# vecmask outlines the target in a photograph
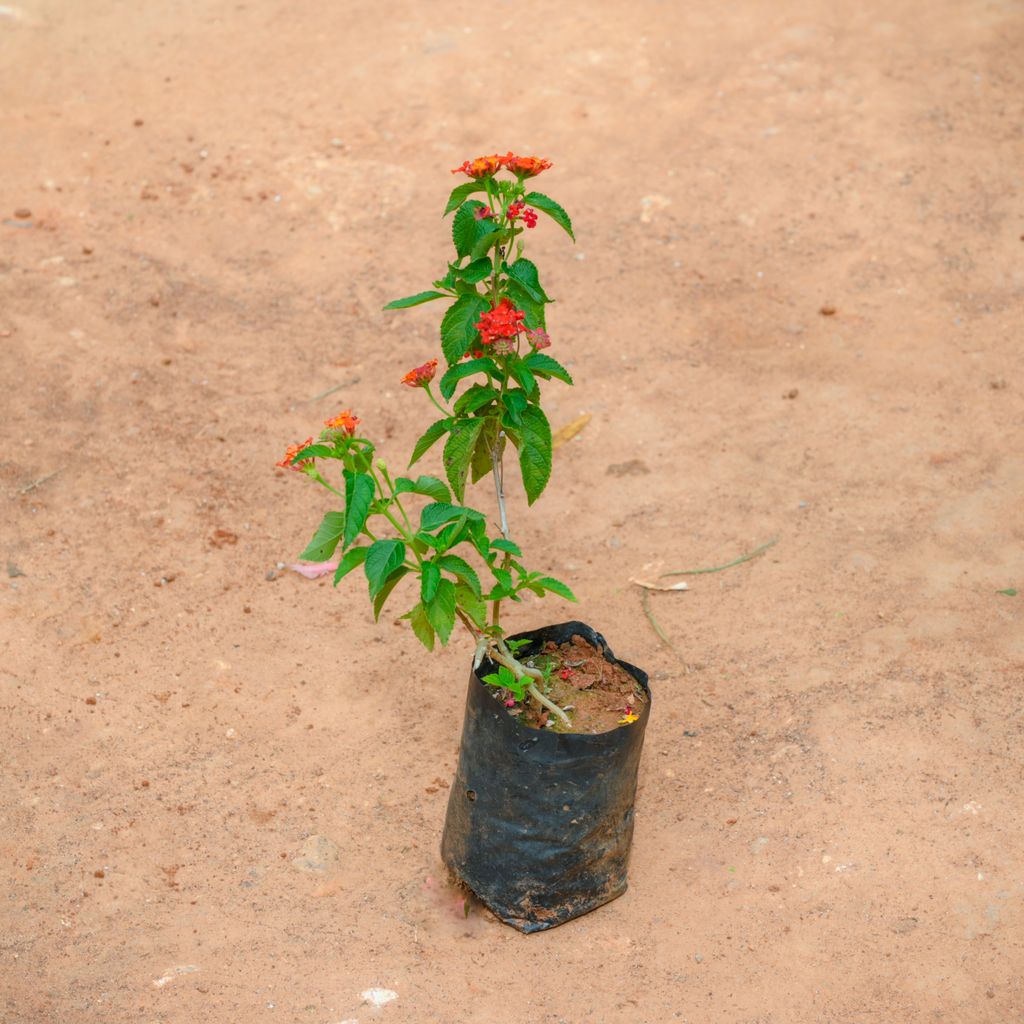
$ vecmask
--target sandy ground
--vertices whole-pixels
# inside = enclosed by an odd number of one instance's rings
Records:
[[[1003,1023],[1024,1017],[1024,716],[1024,403],[1022,399],[1024,5],[1018,2],[534,3],[40,2],[0,8],[0,431],[0,699],[3,775],[0,803],[0,1020],[7,1024],[675,1022],[745,1024]],[[534,514],[513,503],[513,528],[538,565],[574,584],[582,604],[523,605],[522,627],[579,616],[603,631],[618,655],[649,670],[656,698],[642,769],[630,892],[612,905],[556,931],[523,938],[476,907],[465,920],[442,883],[437,847],[458,740],[469,652],[460,646],[423,660],[410,633],[389,621],[375,628],[359,585],[337,592],[274,567],[297,554],[327,506],[310,483],[272,469],[284,446],[350,404],[393,459],[400,459],[431,415],[396,379],[435,351],[436,309],[383,315],[382,303],[425,286],[447,253],[441,207],[462,159],[510,147],[554,160],[543,186],[574,214],[578,246],[549,224],[530,237],[552,294],[552,351],[578,376],[575,390],[550,386],[552,420],[594,419],[558,456],[554,481]],[[677,651],[658,642],[628,578],[656,558],[672,569],[717,565],[777,536],[765,557],[651,601]],[[328,856],[319,872],[292,866],[302,849]],[[373,986],[399,994],[379,1010],[362,999]]]

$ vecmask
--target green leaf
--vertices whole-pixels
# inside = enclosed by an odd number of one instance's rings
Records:
[[[550,477],[552,456],[552,441],[550,425],[544,413],[539,407],[530,405],[522,414],[523,423],[519,453],[519,459],[523,481],[529,504],[533,503],[543,491]]]
[[[457,363],[472,346],[478,335],[475,325],[480,319],[481,315],[490,308],[490,303],[479,294],[461,295],[446,312],[441,324],[441,339],[443,352],[449,365]]]
[[[456,271],[464,281],[471,283],[476,283],[491,275],[493,271],[493,267],[492,260],[485,256],[474,260],[466,268]]]
[[[489,357],[481,357],[452,365],[442,376],[439,383],[439,389],[443,398],[448,401],[455,392],[457,383],[464,378],[480,373],[485,373],[496,378],[500,377],[500,371],[494,360]]]
[[[452,229],[452,237],[459,259],[471,254],[480,238],[494,231],[493,223],[489,218],[477,219],[475,215],[475,209],[485,208],[485,204],[477,200],[468,200],[459,207],[453,220]]]
[[[494,418],[487,417],[485,421],[485,425],[476,443],[471,461],[471,478],[474,483],[493,471],[491,452],[496,440],[497,440],[502,453],[506,444],[504,437],[498,437],[500,428],[498,421]]]
[[[441,572],[438,566],[433,563],[428,561],[423,564],[421,572],[421,599],[423,603],[428,605],[434,598],[438,590],[438,586],[442,579]]]
[[[409,619],[413,632],[424,646],[431,652],[434,648],[435,636],[433,628],[428,619],[426,611],[422,603],[418,603],[412,610],[403,617]]]
[[[378,621],[384,605],[397,584],[407,575],[412,571],[408,567],[403,565],[389,576],[377,593],[373,600],[374,621]]]
[[[336,511],[331,511],[326,513],[320,525],[310,542],[298,557],[303,560],[318,562],[326,561],[331,558],[344,531],[345,516],[344,512]]]
[[[313,444],[301,450],[294,455],[291,461],[293,465],[306,460],[314,458],[338,457],[334,448],[321,444]]]
[[[522,552],[518,545],[510,540],[500,538],[490,542],[490,548],[496,550],[508,553],[518,557],[522,557]]]
[[[441,579],[438,585],[436,594],[426,606],[427,619],[441,640],[442,644],[446,644],[450,635],[455,619],[456,601],[455,586],[449,579]]]
[[[395,480],[395,494],[412,493],[427,496],[438,502],[450,502],[451,496],[449,489],[445,483],[437,478],[432,476],[421,475],[415,481],[405,477],[400,477]]]
[[[567,370],[555,359],[542,352],[533,351],[523,358],[523,362],[534,374],[546,378],[555,378],[563,381],[569,385],[573,385],[573,379]]]
[[[449,431],[452,420],[446,418],[435,422],[426,430],[416,443],[409,463],[410,467],[421,458],[438,439]]]
[[[470,253],[471,257],[475,261],[481,257],[498,242],[503,233],[503,229],[494,229],[478,237],[473,246]],[[489,223],[485,221],[482,223]]]
[[[473,180],[455,187],[452,191],[449,197],[443,216],[446,216],[461,205],[466,198],[476,192],[481,192],[486,191],[486,187],[483,181],[477,180]]]
[[[509,279],[505,282],[504,290],[517,308],[523,311],[525,315],[524,323],[528,329],[545,328],[545,317],[544,304],[535,300],[519,282],[514,279]]]
[[[576,602],[577,598],[569,587],[560,581],[550,577],[541,577],[535,581],[540,586],[547,591],[553,593],[570,601]]]
[[[394,539],[377,540],[370,546],[365,559],[364,570],[369,586],[370,596],[374,598],[392,573],[405,561],[405,546],[402,541]]]
[[[551,302],[539,282],[539,275],[536,265],[528,259],[519,258],[507,268],[508,275],[520,283],[535,301],[544,303]]]
[[[369,549],[368,546],[352,547],[343,555],[335,572],[333,582],[334,586],[338,585],[342,578],[358,566],[364,563]]]
[[[522,387],[527,396],[532,395],[537,388],[536,378],[529,368],[520,361],[515,363],[512,368],[513,374]]]
[[[480,596],[468,586],[459,584],[455,587],[457,605],[467,614],[478,627],[486,626],[487,616],[487,609],[486,605]]]
[[[523,201],[528,205],[532,206],[544,212],[563,228],[575,242],[570,216],[559,204],[542,193],[536,192],[530,192],[523,197]]]
[[[1014,588],[1007,588],[996,592],[1000,594],[1013,597],[1018,595],[1018,590]]]
[[[404,309],[419,305],[439,298],[443,298],[447,297],[444,293],[436,291],[424,291],[411,296],[391,301],[382,308],[386,310]]]
[[[483,520],[483,515],[475,510],[451,504],[447,502],[437,502],[425,506],[421,514],[420,531],[427,531],[435,529],[439,526],[465,515],[467,519],[474,518]]]
[[[489,385],[475,384],[460,396],[453,407],[456,416],[468,416],[488,405],[499,397],[499,392]]]
[[[463,559],[459,555],[447,554],[437,559],[437,567],[451,573],[470,587],[478,597],[481,592],[481,584],[478,576],[474,569]]]
[[[346,522],[345,521],[343,550],[353,543],[363,529],[375,494],[375,484],[372,477],[365,473],[355,473],[345,470]]]
[[[453,427],[445,446],[443,458],[447,476],[455,497],[461,502],[464,497],[466,479],[470,463],[476,443],[484,424],[484,420],[480,418],[458,420]]]

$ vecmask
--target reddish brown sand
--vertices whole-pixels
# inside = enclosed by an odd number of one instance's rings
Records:
[[[540,4],[22,1],[0,9],[0,371],[3,389],[0,538],[2,777],[0,792],[0,1019],[6,1024],[359,1024],[688,1022],[692,1024],[1005,1023],[1024,1014],[1024,717],[1024,532],[1022,12],[1020,3],[940,0]],[[548,387],[555,426],[592,413],[590,424],[558,454],[551,490],[530,513],[517,497],[509,515],[531,563],[573,584],[580,606],[551,599],[518,608],[517,629],[579,616],[604,632],[617,655],[650,671],[655,698],[641,774],[630,891],[620,900],[567,927],[525,938],[443,888],[437,851],[471,654],[465,644],[424,659],[406,628],[373,624],[361,582],[338,591],[273,568],[299,551],[326,506],[309,482],[271,469],[284,447],[348,404],[398,462],[431,413],[398,379],[435,352],[436,306],[385,316],[381,304],[424,287],[447,255],[441,207],[462,159],[509,147],[555,160],[542,185],[575,216],[577,247],[548,222],[529,236],[552,296],[552,345],[580,385]],[[628,579],[655,558],[671,569],[720,564],[776,536],[766,556],[651,601],[678,654],[657,640]],[[377,1012],[361,996],[375,986],[399,995]]]

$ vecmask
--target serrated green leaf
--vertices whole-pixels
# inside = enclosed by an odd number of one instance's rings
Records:
[[[299,451],[292,457],[291,464],[295,465],[308,459],[321,458],[339,458],[338,453],[331,447],[321,444],[313,444]]]
[[[372,477],[365,473],[355,473],[344,470],[346,505],[343,550],[352,544],[363,529],[375,494],[375,484]]]
[[[447,502],[437,502],[425,506],[421,513],[420,531],[426,531],[433,530],[446,523],[463,516],[469,519],[473,518],[483,520],[483,515],[475,510],[451,504]]]
[[[403,617],[408,619],[414,633],[420,641],[429,651],[433,651],[435,642],[435,632],[428,619],[426,611],[422,603],[418,603]]]
[[[522,552],[518,545],[512,541],[500,538],[490,542],[490,548],[494,550],[505,552],[518,557],[522,557]]]
[[[569,587],[559,580],[547,576],[536,579],[536,583],[546,591],[550,592],[570,601],[576,602],[577,598]]]
[[[439,390],[443,398],[448,401],[454,393],[457,385],[460,380],[478,373],[485,373],[496,378],[500,377],[500,371],[494,360],[489,357],[481,357],[452,365],[442,376],[439,383]]]
[[[446,312],[441,324],[441,337],[442,349],[449,365],[456,364],[472,346],[478,335],[475,325],[480,319],[481,315],[490,308],[490,303],[479,294],[461,295]]]
[[[570,374],[558,361],[542,352],[533,351],[523,358],[523,362],[532,372],[541,377],[558,379],[570,385],[574,383]]]
[[[513,428],[521,428],[523,424],[523,414],[528,405],[528,401],[525,392],[519,389],[506,391],[504,398],[504,404],[509,426]]]
[[[364,563],[369,548],[368,546],[352,547],[343,555],[335,572],[333,581],[333,585],[337,586],[341,580],[345,576],[355,568]]]
[[[459,555],[447,554],[437,559],[436,565],[442,570],[450,572],[467,585],[478,597],[481,592],[481,584],[478,576],[474,569],[463,559]]]
[[[475,446],[485,421],[480,418],[458,420],[453,427],[444,448],[443,460],[449,482],[457,500],[462,501],[464,497],[466,479]]]
[[[458,607],[462,609],[478,627],[482,628],[486,625],[487,617],[487,608],[482,598],[466,585],[458,584],[456,588],[456,599]]]
[[[457,271],[458,275],[465,281],[474,284],[486,278],[492,274],[493,270],[492,260],[488,257],[484,256],[478,259],[475,259],[462,270]]]
[[[575,242],[575,240],[570,217],[560,205],[548,196],[538,192],[530,192],[523,197],[523,201],[528,205],[532,206],[548,215],[566,231]]]
[[[325,514],[321,523],[310,542],[298,557],[303,560],[318,562],[326,561],[331,558],[344,532],[345,514],[340,511],[330,511]]]
[[[480,258],[498,243],[503,233],[503,229],[495,229],[479,236],[473,245],[470,254],[471,258],[475,261]]]
[[[440,439],[450,428],[451,420],[446,418],[435,422],[426,430],[416,443],[409,463],[410,467],[422,457],[436,441]]]
[[[384,605],[397,584],[407,575],[412,571],[406,566],[402,566],[387,578],[373,599],[373,611],[375,621],[379,621],[379,618]]]
[[[531,405],[522,414],[521,442],[519,448],[519,459],[523,482],[529,505],[533,503],[543,491],[550,477],[552,456],[552,442],[550,426],[544,413],[539,407]]]
[[[454,217],[452,227],[452,238],[457,254],[460,259],[470,254],[474,249],[479,239],[495,230],[491,218],[476,219],[475,209],[485,208],[485,204],[477,200],[468,200],[461,204]]]
[[[382,308],[385,310],[392,310],[410,308],[427,302],[446,297],[444,293],[436,291],[424,291],[411,296],[391,301]]]
[[[544,304],[535,300],[521,283],[514,279],[509,279],[505,282],[504,290],[517,308],[523,311],[525,315],[524,323],[528,329],[545,328],[545,315]]]
[[[426,606],[428,620],[443,644],[447,643],[455,620],[456,600],[455,585],[450,580],[442,578],[438,584],[437,591],[433,598]]]
[[[426,606],[433,600],[437,592],[438,586],[442,578],[440,568],[433,563],[428,561],[423,564],[421,571],[421,600]]]
[[[443,216],[446,216],[461,205],[466,198],[476,192],[481,192],[486,191],[486,187],[483,181],[477,180],[473,180],[455,187],[450,194]]]
[[[411,493],[427,496],[438,502],[450,502],[451,496],[448,486],[442,481],[432,476],[421,475],[414,481],[406,477],[399,477],[394,482],[396,494]]]
[[[527,396],[532,395],[537,388],[536,378],[530,369],[521,362],[518,362],[513,365],[512,370],[513,375],[520,384]]]
[[[551,302],[539,282],[539,275],[536,265],[528,259],[520,258],[507,267],[508,275],[518,281],[526,290],[535,301],[544,303]]]
[[[391,574],[401,566],[405,558],[405,546],[402,541],[394,539],[377,540],[369,547],[364,564],[364,571],[368,582],[371,599],[377,594]]]
[[[498,398],[499,392],[494,388],[488,385],[474,384],[465,392],[459,398],[453,406],[453,410],[457,416],[468,416],[478,411]]]
[[[504,452],[505,442],[504,437],[499,437],[500,426],[496,419],[488,417],[485,421],[485,425],[476,443],[471,461],[471,478],[474,484],[493,471],[492,450],[496,441],[499,446],[499,453]]]

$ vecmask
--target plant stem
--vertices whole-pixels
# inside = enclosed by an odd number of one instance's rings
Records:
[[[424,385],[424,389],[428,397],[437,409],[447,418],[448,418],[452,415],[450,411],[445,409],[436,399],[431,391],[429,383]]]
[[[529,668],[520,664],[499,640],[499,645],[490,653],[493,660],[509,669],[520,679],[525,677],[537,679],[543,679],[543,674],[538,670]],[[534,700],[553,714],[567,727],[571,727],[571,721],[563,709],[543,695],[532,682],[527,686],[527,691]]]

